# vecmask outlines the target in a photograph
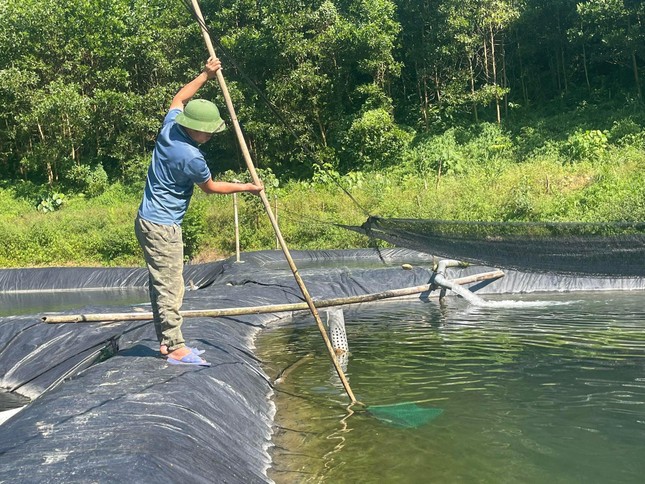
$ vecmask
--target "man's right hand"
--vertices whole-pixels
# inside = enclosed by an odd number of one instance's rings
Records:
[[[171,102],[169,109],[183,109],[185,105],[207,81],[216,77],[216,73],[221,67],[221,61],[217,58],[209,58],[202,72],[195,78],[180,89]]]
[[[264,188],[262,181],[261,180],[257,186],[253,183],[248,183],[247,182],[245,191],[254,195],[258,196],[260,193]]]
[[[221,61],[217,58],[212,58],[212,57],[208,59],[203,72],[207,74],[208,79],[212,79],[216,77],[216,73],[221,67]]]

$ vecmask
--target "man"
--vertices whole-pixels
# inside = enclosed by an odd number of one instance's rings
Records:
[[[183,266],[183,244],[181,224],[192,196],[195,184],[206,193],[229,194],[239,192],[249,192],[258,196],[264,187],[250,183],[242,184],[212,181],[210,171],[198,146],[208,141],[214,133],[224,131],[225,125],[216,106],[209,101],[201,99],[190,100],[208,80],[215,78],[222,64],[218,59],[210,58],[199,75],[179,90],[172,101],[157,139],[148,173],[143,197],[135,223],[135,233],[142,248],[149,274],[149,289],[155,328],[160,345],[160,351],[170,364],[180,364],[210,366],[208,362],[199,356],[203,352],[186,346],[181,329],[182,317],[179,313],[184,293]]]

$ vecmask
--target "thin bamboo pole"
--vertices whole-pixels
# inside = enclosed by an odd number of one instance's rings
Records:
[[[307,303],[293,303],[287,304],[246,307],[179,311],[184,318],[193,317],[225,317],[258,314],[298,311],[310,309]],[[422,285],[344,298],[337,298],[315,301],[315,307],[323,308],[370,302],[386,299],[408,296],[434,290],[434,284]],[[40,319],[47,324],[129,321],[151,320],[153,316],[151,312],[131,312],[129,313],[119,313],[64,315],[45,315]],[[496,270],[455,279],[453,283],[463,285],[486,280],[496,279],[505,276],[501,270]]]
[[[236,256],[236,262],[240,263],[240,243],[239,220],[238,211],[237,194],[233,193],[234,217],[234,232],[235,236]]]
[[[263,189],[260,193],[261,199],[289,266],[315,320],[336,371],[347,394],[353,404],[360,403],[356,399],[343,371],[338,361],[319,314],[291,256],[272,211],[269,201]],[[237,118],[233,104],[221,68],[217,73],[217,77],[243,156],[254,183],[259,184],[260,180],[257,174]],[[203,16],[197,0],[191,0],[194,11],[200,22],[200,26],[205,43],[210,56],[215,58],[216,54],[209,34],[206,28]]]
[[[276,222],[280,221],[279,220],[278,217],[278,199],[277,195],[274,195],[274,210]],[[279,240],[277,236],[276,237],[276,250],[280,248]]]

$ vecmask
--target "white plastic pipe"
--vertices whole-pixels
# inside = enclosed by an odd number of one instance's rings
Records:
[[[461,286],[456,282],[449,280],[445,277],[445,272],[448,267],[457,267],[465,265],[461,262],[456,260],[445,259],[439,261],[437,268],[431,282],[437,285],[451,290],[465,299],[473,305],[484,306],[488,303],[485,300],[478,296],[468,289]]]

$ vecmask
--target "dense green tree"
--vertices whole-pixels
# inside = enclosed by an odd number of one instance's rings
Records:
[[[401,93],[397,96],[398,108],[412,125],[428,130],[430,126],[439,120],[446,95],[450,91],[449,84],[454,80],[463,77],[456,74],[460,61],[461,48],[454,42],[454,35],[449,27],[447,12],[438,7],[438,1],[398,0],[398,13],[401,24],[401,35],[402,43],[398,53],[404,63],[401,85]]]
[[[645,30],[642,24],[643,16],[645,9],[642,2],[618,0],[588,0],[577,5],[577,10],[580,17],[580,36],[586,41],[594,44],[595,61],[599,63],[607,63],[622,66],[632,71],[635,90],[638,98],[642,100],[642,90],[639,69],[639,61],[645,54]]]
[[[284,177],[307,178],[313,174],[315,164],[342,172],[396,164],[415,133],[442,131],[458,125],[509,119],[509,106],[534,107],[551,100],[575,106],[624,93],[637,102],[642,102],[642,67],[645,60],[644,3],[637,0],[319,0],[307,1],[203,0],[200,5],[224,63],[224,71],[241,124],[257,164]],[[164,112],[175,90],[199,70],[207,55],[199,28],[187,8],[191,3],[174,0],[74,0],[5,0],[0,3],[0,97],[4,106],[0,116],[0,178],[11,180],[19,178],[87,191],[100,179],[140,180]],[[205,147],[217,170],[245,167],[231,130]],[[215,82],[200,94],[223,102]]]
[[[159,122],[160,101],[168,96],[179,77],[191,63],[187,54],[180,55],[177,46],[187,42],[186,26],[185,13],[173,2],[158,0],[144,3],[121,0],[83,0],[72,2],[52,0],[18,2],[10,0],[0,14],[4,28],[0,38],[0,90],[4,100],[1,162],[8,177],[19,175],[37,180],[45,179],[51,184],[61,181],[61,174],[73,166],[102,164],[111,173],[118,174],[129,157],[148,149]]]
[[[403,0],[399,3],[404,42],[403,53],[407,66],[404,82],[415,82],[423,125],[428,129],[432,111],[441,117],[463,110],[471,110],[475,121],[479,120],[478,107],[494,103],[496,120],[501,123],[501,101],[508,90],[507,83],[504,41],[505,33],[519,16],[520,4],[514,1],[491,0],[485,1],[466,0],[458,3],[443,0],[432,2],[415,2]]]
[[[352,157],[355,153],[339,149],[346,130],[365,110],[379,108],[393,110],[389,89],[391,80],[400,74],[400,65],[393,55],[400,27],[394,16],[395,4],[389,0],[370,0],[342,2],[324,0],[320,2],[280,1],[266,4],[242,3],[246,7],[242,14],[233,2],[207,2],[202,8],[215,38],[221,33],[220,43],[240,70],[232,69],[232,82],[239,94],[241,103],[240,116],[255,156],[261,165],[270,167],[284,174],[298,177],[311,175],[314,163],[327,163],[338,166],[342,155]],[[271,110],[278,111],[279,119]]]

